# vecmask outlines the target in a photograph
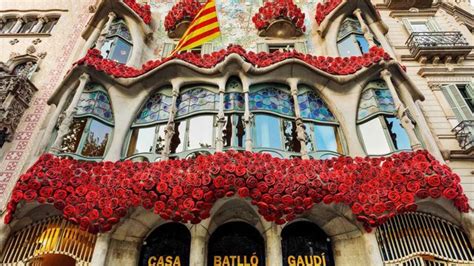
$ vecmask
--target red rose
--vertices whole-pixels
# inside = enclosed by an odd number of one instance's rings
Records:
[[[221,188],[223,187],[225,183],[225,179],[221,176],[217,176],[217,177],[213,179],[213,183],[216,188]]]
[[[60,199],[62,200],[66,198],[67,196],[67,192],[65,190],[59,189],[55,191],[54,194],[54,198],[56,199]]]
[[[375,214],[380,214],[384,212],[385,212],[386,208],[384,203],[379,202],[374,205],[373,210]]]
[[[156,189],[158,192],[163,194],[164,193],[165,193],[168,188],[168,186],[165,182],[161,182],[157,184]]]
[[[427,178],[427,183],[432,187],[439,187],[441,183],[440,177],[438,175],[434,175]]]
[[[74,206],[70,205],[68,205],[64,208],[63,212],[65,216],[70,217],[75,215],[76,214],[76,210]]]
[[[103,217],[108,218],[112,216],[113,214],[113,210],[111,208],[107,207],[106,206],[103,210],[102,208],[102,212],[101,212]]]
[[[249,189],[254,188],[257,186],[258,181],[257,179],[253,177],[249,177],[246,181],[246,183]]]
[[[411,192],[414,192],[419,190],[420,188],[420,183],[416,181],[412,181],[408,182],[407,186],[407,190]]]
[[[435,199],[441,197],[442,193],[442,192],[439,188],[433,187],[434,188],[430,188],[429,191],[430,197],[434,198]]]
[[[352,207],[351,208],[353,213],[356,215],[360,214],[363,210],[363,209],[362,205],[356,202],[352,205]]]
[[[400,196],[398,192],[394,191],[390,191],[389,193],[388,191],[388,197],[391,201],[396,202],[400,200]]]
[[[18,202],[22,200],[24,196],[23,192],[17,190],[13,192],[12,197],[13,201]]]
[[[421,199],[427,198],[429,195],[429,194],[428,190],[424,189],[420,189],[416,192],[416,196]]]
[[[204,194],[203,190],[199,188],[195,188],[192,193],[192,197],[197,200],[201,200],[202,199]]]
[[[401,202],[405,203],[406,204],[413,203],[414,201],[414,197],[413,193],[406,192],[401,194]]]
[[[185,199],[183,203],[183,207],[187,209],[192,209],[194,207],[195,203],[191,198],[186,198],[188,199]]]
[[[238,189],[238,193],[240,197],[245,198],[249,196],[249,189],[245,187],[242,187]]]
[[[36,200],[37,195],[36,191],[29,189],[31,190],[27,190],[24,194],[24,199],[28,202],[30,202],[34,200],[35,198]]]
[[[450,188],[446,188],[443,192],[443,196],[448,199],[451,200],[453,200],[458,194],[456,190],[457,189]]]

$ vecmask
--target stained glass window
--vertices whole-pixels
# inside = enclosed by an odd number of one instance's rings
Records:
[[[178,99],[177,106],[177,116],[181,116],[189,114],[194,112],[207,110],[210,111],[214,111],[218,110],[219,97],[218,94],[203,88],[193,88],[195,89],[188,90],[182,93]]]
[[[249,92],[249,102],[250,110],[253,111],[264,110],[273,112],[288,116],[294,116],[294,104],[290,94],[274,87],[269,86],[262,89],[257,90]]]
[[[82,94],[76,107],[76,116],[80,116],[93,115],[98,117],[110,123],[113,123],[113,116],[111,104],[108,96],[106,92],[102,91],[103,87],[100,85],[93,83],[87,85],[86,91]]]
[[[126,64],[130,56],[132,48],[133,47],[132,42],[131,35],[126,24],[124,20],[120,18],[116,18],[113,22],[108,31],[105,42],[100,49],[102,57],[116,61],[122,64]]]
[[[298,96],[298,102],[300,107],[301,115],[302,119],[309,119],[318,121],[331,122],[335,122],[336,120],[334,116],[329,109],[324,101],[314,92],[310,91],[306,91]]]
[[[228,93],[224,94],[224,111],[244,111],[245,107],[244,93],[230,92],[232,93]]]
[[[357,18],[353,17],[347,17],[342,23],[338,33],[337,42],[338,50],[340,56],[358,56],[368,52],[369,50],[369,43],[365,37],[360,24]]]
[[[385,82],[381,81],[374,81],[376,82],[371,82],[367,85],[367,89],[362,93],[361,99],[359,105],[358,116],[358,120],[361,120],[369,116],[378,112],[392,113],[395,114],[396,110],[394,102],[392,96],[390,92],[386,86]]]
[[[164,95],[160,93],[155,93],[150,97],[142,108],[141,112],[138,115],[135,121],[135,124],[146,124],[156,122],[164,121],[168,120],[171,107],[172,103],[172,97]]]

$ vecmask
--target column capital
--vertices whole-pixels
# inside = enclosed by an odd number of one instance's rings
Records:
[[[43,14],[39,15],[38,14],[37,19],[44,22],[48,22],[48,17]]]
[[[392,74],[386,69],[385,69],[380,72],[380,76],[385,79],[386,78],[391,78],[392,76]]]
[[[354,10],[353,13],[353,14],[357,16],[362,14],[362,12],[360,8],[358,8]]]
[[[86,73],[83,73],[79,78],[80,82],[88,82],[90,78],[90,75]]]
[[[25,16],[23,15],[17,15],[16,17],[17,21],[25,22],[26,20]]]
[[[116,13],[111,11],[111,12],[108,13],[108,18],[111,20],[115,19],[117,17]]]

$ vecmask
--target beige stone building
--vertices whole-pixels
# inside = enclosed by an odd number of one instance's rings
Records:
[[[300,265],[473,265],[474,221],[471,207],[474,203],[474,9],[467,0],[307,0],[214,0],[221,36],[188,51],[172,55],[178,41],[206,2],[199,0],[157,0],[5,1],[0,1],[0,209],[0,265]],[[217,22],[211,9],[201,12],[208,22],[197,30],[203,33]]]

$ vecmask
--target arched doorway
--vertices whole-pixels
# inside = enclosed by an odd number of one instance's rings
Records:
[[[242,265],[261,266],[265,266],[265,254],[264,239],[256,229],[247,223],[241,222],[229,222],[219,227],[210,237],[208,247],[208,266],[221,266],[225,265],[232,266]]]
[[[140,266],[161,266],[170,265],[168,266],[176,265],[185,266],[189,265],[191,235],[187,227],[179,223],[169,223],[162,225],[153,231],[144,241],[141,251],[139,263]]]
[[[326,234],[314,223],[303,221],[290,224],[283,229],[281,234],[282,240],[282,248],[283,266],[292,266],[317,265],[326,266],[334,265],[330,240]]]

